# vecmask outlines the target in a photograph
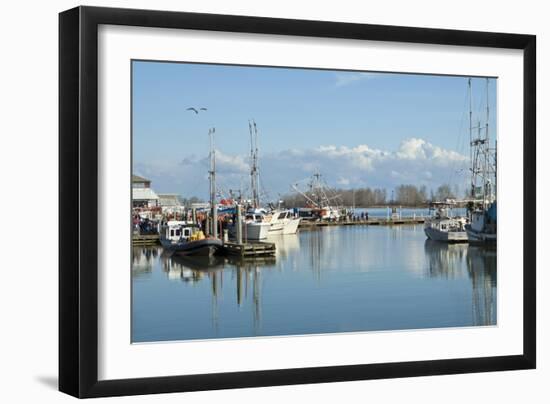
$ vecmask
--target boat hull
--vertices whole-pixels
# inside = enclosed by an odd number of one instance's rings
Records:
[[[222,248],[223,244],[221,240],[211,238],[213,239],[205,239],[180,243],[175,244],[167,242],[166,241],[162,242],[164,248],[172,252],[177,255],[184,256],[211,256],[215,255],[218,250]]]
[[[454,243],[468,242],[468,235],[466,231],[443,231],[430,227],[425,227],[424,230],[427,237],[431,240],[443,242]]]
[[[252,223],[245,223],[243,226],[243,239],[248,240],[261,240],[266,239],[269,233],[269,230],[271,226],[269,223],[261,223],[256,222]]]
[[[487,233],[475,231],[471,227],[467,226],[466,230],[468,237],[468,241],[473,244],[485,244],[496,245],[497,237],[496,233]]]
[[[299,224],[301,220],[299,217],[295,219],[290,219],[283,223],[276,223],[272,224],[269,230],[269,235],[285,235],[296,234],[298,230]]]

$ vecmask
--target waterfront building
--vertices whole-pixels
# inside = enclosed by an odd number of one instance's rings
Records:
[[[159,202],[160,207],[162,208],[162,212],[166,214],[176,214],[176,213],[180,214],[184,212],[184,206],[178,194],[158,194]]]
[[[132,175],[132,204],[134,208],[150,208],[159,206],[159,196],[151,188],[151,181],[147,179],[137,175]]]

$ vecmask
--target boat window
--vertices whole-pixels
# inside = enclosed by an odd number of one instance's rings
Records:
[[[170,236],[173,237],[174,235],[174,230],[172,230],[174,229],[170,230]]]
[[[189,235],[190,237],[190,229],[185,229],[184,232],[184,236],[188,237]]]
[[[181,233],[180,229],[176,229],[175,231],[175,235],[178,236],[182,235],[181,234]]]

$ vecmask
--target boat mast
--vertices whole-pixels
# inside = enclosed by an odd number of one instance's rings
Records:
[[[475,200],[475,169],[473,152],[472,121],[472,97],[471,78],[469,78],[468,81],[469,106],[469,127],[470,149],[470,163],[472,164],[471,171],[472,172],[471,179],[471,198]]]
[[[314,191],[317,198],[317,205],[320,209],[322,206],[322,198],[321,179],[321,175],[319,172],[315,172],[313,177],[314,179],[314,183],[313,181],[314,187]]]
[[[491,204],[496,198],[496,138],[495,141],[495,149],[491,148],[489,129],[490,110],[489,105],[489,78],[486,78],[486,121],[485,128],[484,151],[485,162],[484,169],[484,208],[487,208],[487,205]]]
[[[211,225],[211,230],[210,234],[215,238],[217,238],[217,217],[216,194],[216,164],[215,155],[214,138],[215,128],[211,128],[208,133],[210,140],[210,169],[209,173],[210,187],[210,201],[212,222]]]
[[[497,171],[496,163],[496,135],[495,138],[495,146],[492,150],[490,146],[489,129],[489,120],[490,116],[489,101],[489,78],[486,78],[486,130],[487,152],[487,172],[490,177],[490,183],[489,202],[493,202],[496,198]]]
[[[259,208],[260,204],[259,199],[259,181],[258,158],[258,133],[256,124],[254,120],[250,121],[249,122],[250,141],[251,147],[251,169],[250,173],[251,177],[252,202],[254,208]]]
[[[489,106],[489,78],[486,78],[486,121],[484,127],[479,120],[476,127],[472,127],[472,112],[471,108],[472,104],[471,78],[468,82],[470,97],[470,152],[472,168],[472,185],[471,196],[474,201],[482,197],[482,206],[484,210],[487,209],[488,205],[495,199],[495,195],[493,186],[496,184],[496,161],[492,160],[496,158],[496,149],[494,150],[490,147],[489,128],[490,111]],[[477,129],[477,137],[473,139],[472,130]]]

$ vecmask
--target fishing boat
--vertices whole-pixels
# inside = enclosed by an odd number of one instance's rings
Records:
[[[472,127],[471,100],[471,78],[468,82],[470,97],[470,137],[471,159],[471,200],[469,204],[470,223],[465,226],[469,242],[477,244],[496,244],[497,232],[496,176],[496,142],[492,148],[489,133],[489,81],[486,79],[486,121],[484,126],[479,121],[476,127]],[[477,129],[477,135],[474,136],[473,129]]]
[[[465,227],[470,243],[477,244],[479,243],[484,244],[496,244],[497,232],[497,210],[496,201],[493,201],[487,209],[479,208],[471,212],[471,223]]]
[[[260,183],[259,168],[258,129],[255,120],[249,121],[250,145],[250,177],[251,201],[249,209],[244,218],[244,226],[246,227],[243,231],[245,238],[252,240],[261,240],[266,238],[268,234],[296,234],[300,222],[300,218],[295,218],[292,210],[278,209],[267,210],[260,207],[260,196],[259,187]]]
[[[307,189],[305,190],[300,189],[299,183],[293,184],[292,187],[296,192],[305,198],[306,202],[306,207],[310,209],[311,214],[316,220],[333,221],[338,221],[341,217],[342,209],[334,205],[334,203],[340,201],[340,196],[325,183],[320,173],[315,173],[307,182]]]
[[[289,209],[284,209],[276,208],[271,210],[263,209],[249,209],[248,214],[253,216],[257,222],[261,221],[270,224],[269,235],[288,235],[297,233],[301,218],[295,216],[294,211]]]
[[[432,202],[429,208],[432,213],[430,217],[425,222],[424,231],[428,239],[436,241],[453,243],[454,242],[468,242],[468,235],[465,229],[467,223],[467,219],[463,217],[453,216],[452,209],[455,204],[454,200],[445,202]]]
[[[256,213],[247,213],[244,217],[242,225],[243,227],[243,237],[248,240],[261,240],[266,239],[269,233],[270,227],[271,229],[271,224],[265,221],[262,214]]]
[[[184,221],[169,221],[161,226],[160,237],[160,241],[164,249],[176,255],[189,256],[212,256],[223,246],[222,241],[216,238],[206,238],[203,232],[196,224]]]
[[[268,214],[264,216],[264,221],[270,224],[269,233],[270,235],[275,234],[285,235],[296,234],[301,220],[301,218],[295,216],[293,211],[288,209],[284,210],[279,209],[275,209]]]

